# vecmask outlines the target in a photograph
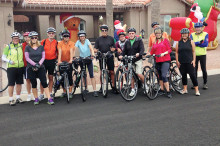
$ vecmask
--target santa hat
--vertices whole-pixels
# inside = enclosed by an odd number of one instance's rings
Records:
[[[121,29],[117,31],[117,35],[119,35],[119,33],[124,32],[125,32],[125,31]]]
[[[194,3],[191,7],[190,11],[194,12],[195,11],[197,6],[199,6],[198,3]]]
[[[73,14],[69,13],[62,13],[60,16],[60,23],[62,24],[72,18],[75,17]],[[65,20],[64,17],[65,17],[68,16]]]
[[[114,23],[114,25],[117,25],[121,23],[119,20],[115,20]]]
[[[115,30],[116,29],[123,29],[122,25],[121,27],[121,22],[119,20],[115,20],[114,23]]]

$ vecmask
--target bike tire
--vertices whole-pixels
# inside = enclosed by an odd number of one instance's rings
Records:
[[[105,97],[106,98],[108,94],[108,72],[106,70],[102,70],[101,81],[102,79],[102,93],[103,97]]]
[[[86,85],[87,87],[86,80],[86,74],[83,70],[81,73],[81,93],[82,101],[85,102],[86,100],[85,95]]]
[[[73,73],[73,89],[72,94],[74,94],[76,90],[77,86],[76,79],[77,81],[77,74]]]
[[[147,71],[151,69],[151,67],[149,66],[145,66],[143,69],[143,70],[142,74],[145,75]]]
[[[176,92],[181,93],[182,89],[183,91],[182,76],[180,72],[178,67],[176,66],[175,66],[170,73],[170,80],[169,78],[172,87],[173,87]]]
[[[118,83],[120,76],[123,72],[123,69],[122,68],[124,67],[120,66],[119,66],[116,72],[114,80],[115,87],[117,92],[119,92],[119,88]]]
[[[7,74],[7,70],[4,68],[0,67],[0,76],[3,77],[1,78],[6,80],[2,81],[1,80],[0,88],[0,92],[1,92],[5,91],[8,87],[8,83]]]
[[[67,97],[66,95],[67,101],[68,104],[70,102],[69,91],[69,84],[68,75],[66,74],[64,78],[64,87],[66,91]]]
[[[157,75],[156,72],[152,71],[154,70],[151,70],[147,71],[144,77],[144,90],[147,96],[150,100],[154,100],[157,96],[160,88],[159,80]]]
[[[129,78],[129,73],[128,71],[124,71],[121,75],[119,79],[118,85],[120,94],[121,94],[122,98],[126,101],[131,101],[135,99],[137,94],[138,88],[138,78],[137,80],[136,76],[133,75],[133,72],[132,74],[132,78],[134,78],[134,84],[135,94],[132,96],[129,95],[129,92],[130,94],[132,87],[131,89],[131,85],[130,81],[133,80]]]

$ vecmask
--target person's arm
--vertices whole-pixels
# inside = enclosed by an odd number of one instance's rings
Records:
[[[177,41],[175,49],[176,50],[175,53],[177,66],[180,67],[180,64],[178,60],[178,45],[179,41],[178,43]]]
[[[111,48],[110,48],[112,52],[114,52],[116,47],[115,46],[115,42],[113,37],[112,39],[112,44]]]
[[[9,50],[9,46],[6,45],[3,51],[2,60],[3,61],[5,61],[6,62],[11,64],[13,62],[10,63],[10,60],[8,59],[7,58]]]
[[[36,64],[33,60],[31,60],[29,56],[29,52],[25,52],[25,57],[26,61],[32,65],[33,66],[37,65]]]
[[[69,63],[72,63],[73,59],[73,56],[75,56],[75,52],[76,48],[74,44],[73,44],[70,50],[70,58]]]
[[[42,57],[40,61],[39,62],[40,65],[42,65],[45,59],[45,51],[42,52]]]
[[[95,44],[94,48],[94,52],[97,53],[99,48],[99,40],[97,38]]]
[[[61,62],[62,51],[60,43],[58,43],[58,66]]]
[[[195,68],[196,55],[195,50],[195,44],[193,40],[191,40],[192,50],[193,55],[193,59],[192,63]]]
[[[202,47],[207,47],[208,46],[208,42],[209,38],[208,34],[206,35],[204,40],[200,42],[199,41],[197,46]]]

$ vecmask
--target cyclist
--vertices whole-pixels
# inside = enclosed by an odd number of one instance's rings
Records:
[[[32,86],[32,91],[35,99],[34,104],[34,105],[38,105],[39,103],[37,88],[37,80],[35,79],[39,78],[48,99],[48,104],[53,105],[54,103],[53,99],[50,95],[47,82],[46,79],[46,72],[43,63],[45,59],[45,52],[43,47],[38,40],[38,33],[34,31],[33,31],[29,33],[29,37],[31,38],[30,44],[25,48],[25,57],[27,61],[27,78],[30,79]]]
[[[75,46],[78,50],[79,48],[80,56],[81,57],[86,57],[91,56],[91,59],[93,59],[94,59],[94,51],[92,46],[89,40],[87,39],[86,38],[86,32],[84,31],[79,31],[78,34],[79,39],[76,43]],[[98,95],[97,91],[96,90],[96,82],[94,78],[93,68],[93,64],[92,60],[91,61],[91,62],[86,63],[86,65],[88,69],[91,80],[91,81],[93,88],[93,92],[94,90],[93,96],[97,97]],[[83,65],[81,61],[80,65],[82,70],[83,66],[81,65]]]
[[[196,64],[195,68],[196,72],[196,76],[197,78],[198,65],[199,61],[200,63],[203,75],[203,89],[208,89],[207,81],[207,77],[206,62],[206,58],[208,42],[209,37],[207,32],[203,32],[203,23],[201,23],[199,22],[194,24],[194,29],[195,27],[196,32],[192,33],[190,37],[194,42],[196,47],[195,49],[196,55]]]
[[[30,40],[29,36],[28,36],[30,32],[25,32],[23,35],[24,39],[24,43],[22,43],[23,49],[23,55],[24,67],[23,71],[24,77],[26,80],[26,87],[28,95],[27,100],[27,101],[31,101],[32,100],[31,93],[31,84],[30,79],[27,79],[27,71],[26,73],[27,66],[27,62],[25,58],[25,47],[29,44]]]
[[[115,45],[116,47],[117,52],[120,54],[121,54],[124,48],[125,43],[127,40],[125,36],[126,36],[124,32],[122,31],[118,31],[119,33],[118,32],[119,41],[117,41]]]
[[[163,32],[162,28],[158,27],[154,29],[154,31],[156,38],[155,42],[153,44],[152,48],[150,52],[151,55],[156,54],[156,55],[160,55],[160,57],[156,57],[156,64],[159,75],[160,85],[161,90],[160,90],[158,94],[161,95],[165,93],[164,90],[164,85],[165,87],[167,92],[167,96],[170,98],[172,98],[172,96],[170,92],[168,79],[167,76],[169,72],[170,63],[171,59],[170,54],[172,50],[171,49],[170,44],[168,39],[164,38],[163,37]]]
[[[194,86],[195,89],[195,93],[198,97],[200,94],[198,88],[198,82],[195,73],[195,62],[196,58],[195,51],[195,43],[188,37],[190,37],[189,34],[190,32],[188,28],[183,28],[181,31],[181,39],[176,45],[176,61],[182,75],[182,81],[184,89],[181,92],[181,94],[185,94],[188,93],[187,88],[187,73],[189,74]]]
[[[98,38],[97,39],[95,43],[94,51],[97,52],[98,50],[102,53],[108,53],[106,52],[110,51],[114,52],[115,51],[115,47],[114,38],[108,35],[108,26],[104,24],[100,26],[100,28],[102,36]],[[112,83],[113,89],[112,87],[112,92],[116,94],[117,92],[115,88],[114,81],[113,83],[114,79],[114,59],[113,54],[111,57],[107,59],[107,66],[110,73],[111,81],[112,79]],[[102,86],[99,91],[100,94],[102,91]],[[100,70],[101,68],[101,61],[99,61],[100,63]],[[101,71],[100,73],[100,82],[101,80]]]
[[[72,67],[71,63],[72,65],[73,56],[75,56],[75,43],[71,41],[70,40],[70,32],[66,29],[64,29],[61,33],[61,34],[63,38],[63,40],[58,43],[58,65],[63,62],[64,62],[64,61],[69,63],[70,65],[70,69],[67,71],[70,88],[69,89],[69,93],[72,93],[73,81],[72,75],[72,71],[73,71]],[[65,92],[66,93],[65,89],[64,88],[63,91],[63,92],[61,96],[62,97],[66,96]],[[69,97],[72,98],[72,94],[70,94]],[[64,87],[64,84],[61,85]],[[61,73],[62,75],[62,72]]]
[[[125,43],[124,48],[122,54],[123,55],[118,58],[121,59],[122,59],[122,56],[129,55],[127,56],[136,55],[136,59],[134,60],[135,70],[135,71],[142,82],[143,84],[144,82],[144,76],[142,74],[142,56],[144,52],[144,45],[142,39],[138,37],[136,37],[136,29],[134,28],[130,28],[127,30],[129,38]],[[134,85],[133,83],[135,82],[132,82],[133,86],[131,91],[129,95],[130,96],[134,96],[135,92]]]
[[[156,39],[155,33],[152,33],[149,38],[148,41],[149,39],[148,43],[147,54],[148,52],[148,55],[151,50],[152,46]],[[153,30],[158,27],[160,27],[159,23],[157,22],[153,22],[151,25],[151,26],[153,29]],[[168,36],[166,32],[163,32],[163,38],[169,39],[168,38]]]
[[[55,28],[51,27],[50,26],[47,30],[47,34],[48,38],[41,41],[41,45],[44,47],[45,53],[45,59],[44,63],[43,63],[45,67],[46,73],[48,72],[49,86],[49,90],[51,98],[52,96],[53,80],[53,75],[55,68],[57,56],[57,41],[55,39],[56,32]],[[41,84],[41,95],[39,96],[39,100],[42,100],[44,97],[43,92],[43,88]]]
[[[21,90],[21,86],[23,83],[23,70],[24,64],[23,57],[22,44],[19,43],[20,33],[16,32],[14,32],[11,34],[12,42],[5,47],[3,51],[2,60],[7,62],[7,68],[8,86],[9,100],[9,104],[12,106],[16,105],[16,103],[21,103],[23,102],[20,97]],[[13,95],[13,93],[15,84],[16,82],[16,101],[14,100]]]

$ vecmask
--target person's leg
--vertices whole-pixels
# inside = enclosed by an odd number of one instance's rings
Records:
[[[144,75],[142,73],[143,71],[142,60],[138,60],[140,61],[135,62],[135,66],[136,70],[135,68],[137,74],[140,79],[143,85],[144,81]]]
[[[38,105],[39,103],[38,95],[37,88],[37,82],[36,78],[34,79],[35,78],[31,79],[30,80],[30,81],[32,85],[32,92],[35,99],[34,101],[34,105]]]
[[[13,96],[14,86],[8,86],[8,91],[9,97],[9,101],[13,100]]]
[[[198,69],[198,65],[200,60],[200,56],[196,56],[195,69],[195,74],[197,79],[198,73],[197,75]]]
[[[31,93],[31,84],[30,79],[26,79],[26,87],[28,95],[32,94]]]
[[[69,86],[70,86],[69,89],[69,93],[72,93],[73,83],[73,78],[72,74],[73,70],[72,66],[70,64],[70,70],[69,68],[68,74]]]
[[[93,62],[89,63],[88,62],[87,66],[89,73],[91,81],[93,87],[93,91],[96,91],[96,82],[94,78],[93,66]]]
[[[182,81],[184,89],[183,89],[182,93],[185,93],[187,90],[187,74],[186,70],[187,72],[186,67],[187,65],[183,63],[181,64],[179,70],[180,68],[180,72],[182,76]]]
[[[53,75],[49,75],[48,73],[49,85],[49,90],[50,94],[52,94],[53,84]]]
[[[167,92],[168,97],[171,98],[172,96],[170,92],[168,79],[167,76],[167,75],[169,71],[170,63],[168,62],[163,62],[161,66],[161,74],[163,82]]]
[[[198,83],[195,73],[195,70],[192,64],[188,64],[187,69],[188,72],[191,80],[195,89],[195,93],[198,94],[199,94]]]
[[[114,88],[115,87],[114,82],[114,75],[115,77],[114,68],[114,57],[113,56],[107,59],[107,65],[110,75],[110,76],[112,83],[112,87]]]
[[[199,57],[201,57],[200,61],[201,67],[201,68],[203,75],[203,80],[204,82],[202,83],[207,84],[207,76],[206,63],[206,55],[203,55]]]
[[[17,71],[16,76],[16,102],[19,103],[23,103],[23,102],[20,97],[22,86],[22,85],[24,82],[23,77],[23,73],[24,69],[22,68],[17,68],[16,71]]]

